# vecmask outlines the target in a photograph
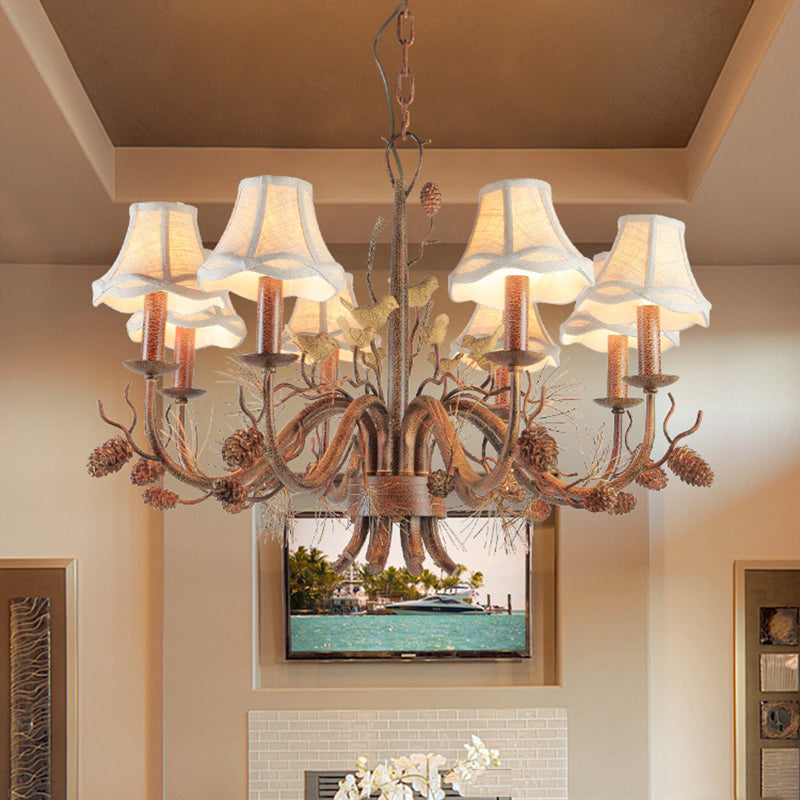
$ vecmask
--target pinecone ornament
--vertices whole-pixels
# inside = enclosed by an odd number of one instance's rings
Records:
[[[667,461],[669,468],[683,481],[693,486],[708,487],[712,485],[714,480],[714,472],[708,464],[698,453],[686,446],[681,446],[672,451]]]
[[[131,484],[138,486],[148,486],[161,480],[165,473],[165,466],[160,462],[142,458],[133,465],[130,475]]]
[[[222,448],[222,457],[228,467],[232,470],[250,467],[265,455],[266,447],[263,434],[254,428],[238,429],[224,441]]]
[[[427,486],[429,492],[431,496],[441,498],[447,497],[453,491],[455,484],[454,476],[448,474],[445,470],[434,470],[428,475]]]
[[[525,508],[524,515],[530,522],[538,522],[546,520],[549,516],[552,510],[552,506],[547,502],[540,500],[534,500]]]
[[[520,458],[525,465],[537,472],[550,472],[557,468],[558,458],[558,446],[555,440],[546,430],[543,426],[537,425],[531,429],[523,431],[518,440],[518,451]]]
[[[440,209],[442,198],[441,192],[437,184],[428,181],[420,190],[420,200],[425,213],[430,217],[435,216]]]
[[[633,511],[637,503],[636,497],[632,494],[627,492],[619,492],[617,495],[616,503],[609,511],[610,514],[619,515],[627,514]]]
[[[148,488],[143,492],[142,497],[145,503],[156,510],[163,511],[174,508],[177,504],[179,498],[177,494],[160,486],[153,486]]]
[[[230,513],[238,513],[244,509],[247,501],[247,490],[236,480],[232,478],[221,478],[214,481],[212,485],[212,493],[216,499],[220,501],[224,510]]]
[[[668,482],[668,476],[662,468],[654,466],[654,462],[650,460],[645,468],[636,478],[636,483],[649,490],[657,491],[665,488]]]
[[[615,507],[618,497],[617,493],[612,487],[605,483],[601,483],[594,487],[586,496],[584,502],[584,508],[592,513],[609,512]]]
[[[129,461],[133,454],[131,447],[124,437],[115,437],[108,440],[93,450],[88,459],[87,468],[91,477],[102,477],[118,471]]]

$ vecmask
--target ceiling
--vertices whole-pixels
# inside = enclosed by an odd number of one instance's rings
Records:
[[[418,86],[413,108],[415,130],[440,148],[613,148],[684,147],[688,142],[753,0],[674,0],[644,3],[639,0],[608,0],[592,3],[565,3],[561,0],[511,0],[490,6],[479,0],[453,2],[413,2],[416,11],[415,42],[408,55]],[[106,0],[42,0],[42,5],[114,146],[150,147],[375,147],[390,127],[383,92],[371,50],[373,39],[393,6],[373,0],[352,0],[348,3],[314,0],[263,0],[259,2],[110,2]],[[379,52],[393,88],[401,58],[393,22],[384,32]]]
[[[553,184],[558,214],[572,240],[590,254],[604,248],[614,237],[619,214],[662,213],[686,220],[688,253],[695,264],[800,264],[800,155],[800,8],[797,0],[615,0],[570,4],[559,0],[512,0],[489,7],[474,0],[415,0],[416,41],[409,54],[417,82],[411,127],[430,140],[422,179],[438,181],[446,201],[437,221],[439,239],[458,244],[468,237],[480,185],[504,177],[541,177]],[[108,264],[116,255],[126,230],[128,202],[175,198],[198,205],[202,236],[209,245],[221,236],[240,178],[263,173],[296,175],[312,181],[322,234],[329,243],[365,243],[378,213],[389,214],[391,198],[378,139],[388,131],[388,114],[370,49],[372,38],[392,8],[374,0],[334,4],[326,0],[228,0],[224,3],[207,0],[0,0],[0,263]],[[391,24],[379,49],[392,86],[400,59]],[[412,236],[425,230],[420,211],[411,215]]]

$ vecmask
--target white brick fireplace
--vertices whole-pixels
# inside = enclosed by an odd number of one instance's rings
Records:
[[[469,793],[474,796],[509,796],[516,800],[565,800],[567,796],[567,727],[566,710],[557,708],[518,708],[514,709],[440,710],[394,710],[249,711],[249,800],[298,800],[303,797],[305,770],[351,770],[357,755],[365,755],[371,764],[411,752],[441,752],[450,762],[464,753],[463,746],[474,732],[488,745],[500,751],[502,766],[490,771]]]

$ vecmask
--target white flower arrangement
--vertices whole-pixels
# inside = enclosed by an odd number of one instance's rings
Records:
[[[367,757],[361,756],[356,760],[356,774],[349,774],[341,781],[334,800],[363,800],[376,794],[384,800],[412,800],[414,790],[427,800],[443,800],[445,794],[441,782],[449,783],[460,795],[464,795],[463,789],[473,783],[491,766],[500,766],[499,751],[489,749],[477,736],[471,735],[471,744],[464,745],[467,755],[456,761],[448,772],[443,777],[439,770],[446,762],[446,758],[439,754],[413,754],[392,759],[391,766],[385,763],[377,765],[373,770],[367,770]]]

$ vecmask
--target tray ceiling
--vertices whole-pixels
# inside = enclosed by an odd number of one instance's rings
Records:
[[[175,198],[198,206],[203,241],[212,246],[222,233],[241,177],[268,173],[299,176],[313,183],[317,215],[326,242],[364,247],[377,214],[389,215],[392,207],[379,137],[387,132],[387,114],[369,48],[374,32],[389,13],[382,2],[203,0],[0,0],[0,109],[7,124],[0,126],[0,263],[110,265],[125,235],[128,202]],[[439,182],[446,200],[436,228],[439,240],[462,247],[470,231],[480,186],[503,177],[536,177],[552,182],[558,214],[570,238],[589,254],[606,248],[623,213],[661,213],[686,221],[688,250],[693,264],[797,264],[800,252],[797,212],[800,62],[800,3],[789,0],[651,0],[606,0],[592,3],[516,0],[486,10],[473,0],[416,2],[419,28],[412,56],[419,92],[411,117],[416,131],[432,140],[422,178]],[[391,81],[398,65],[398,47],[387,29],[384,58]],[[417,206],[409,212],[413,238],[426,230],[425,217]]]
[[[753,0],[607,0],[591,3],[556,0],[516,0],[490,5],[473,0],[437,2],[416,2],[417,32],[410,60],[417,80],[417,97],[412,109],[412,128],[441,148],[683,148],[690,139]],[[42,0],[42,5],[114,146],[166,147],[373,148],[388,131],[388,115],[371,50],[372,39],[392,6],[367,0],[346,3],[315,0],[124,2],[117,0]],[[392,24],[385,32],[380,52],[392,87],[400,58]]]

